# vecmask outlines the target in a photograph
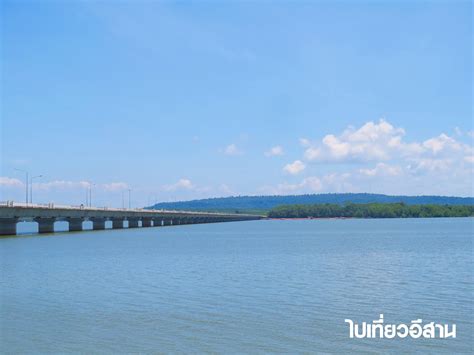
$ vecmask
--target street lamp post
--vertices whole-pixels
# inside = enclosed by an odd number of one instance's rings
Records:
[[[128,189],[129,195],[129,209],[131,209],[131,189]]]
[[[14,169],[16,170],[25,173],[26,178],[25,181],[26,186],[25,191],[25,197],[26,203],[28,206],[28,200],[29,180],[29,175],[28,171],[16,168]]]
[[[39,175],[31,177],[30,182],[30,203],[33,204],[33,180],[36,178],[41,178],[42,176],[43,175]]]
[[[93,183],[89,183],[89,207],[92,207],[92,187],[97,185]]]

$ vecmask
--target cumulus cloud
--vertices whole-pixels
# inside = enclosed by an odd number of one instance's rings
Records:
[[[306,138],[300,138],[299,141],[301,146],[305,147],[309,147],[311,144],[310,140],[309,140]]]
[[[394,166],[383,163],[378,163],[374,168],[362,169],[359,170],[360,174],[367,176],[397,176],[402,174],[402,168],[398,166]]]
[[[14,178],[4,177],[0,177],[0,186],[9,187],[24,187],[24,183],[18,179]]]
[[[260,188],[260,192],[270,194],[281,194],[285,195],[292,194],[311,193],[334,192],[356,192],[361,191],[354,187],[350,180],[353,176],[349,173],[332,173],[321,176],[310,176],[303,178],[300,182],[294,183],[290,183],[286,182],[275,185],[268,185]]]
[[[302,161],[298,160],[297,160],[292,163],[285,165],[286,166],[282,169],[286,172],[290,174],[294,175],[298,174],[304,170],[306,166],[305,165]]]
[[[106,191],[122,191],[126,189],[128,189],[128,185],[126,183],[122,182],[113,182],[111,183],[107,183],[102,185],[102,188]]]
[[[233,156],[242,154],[241,150],[237,147],[237,145],[232,143],[224,148],[223,153],[227,155]]]
[[[46,191],[51,190],[70,190],[88,188],[90,185],[90,183],[86,181],[76,181],[58,180],[54,180],[52,181],[46,182],[42,182],[34,183],[35,189],[44,190]]]
[[[53,181],[41,182],[34,182],[33,187],[38,190],[48,191],[53,190],[71,190],[84,189],[89,188],[92,184],[86,181],[79,181],[57,180],[51,180]],[[106,191],[117,191],[122,190],[128,188],[127,184],[123,182],[113,182],[107,183],[94,185],[96,189],[100,189]],[[15,178],[5,177],[0,177],[0,186],[9,187],[25,187],[24,183],[20,180]]]
[[[466,157],[465,155],[464,160],[467,162],[471,164],[474,164],[474,156],[470,155],[467,156]]]
[[[290,194],[295,194],[305,192],[312,192],[312,193],[321,191],[323,187],[323,184],[320,178],[313,176],[305,178],[298,183],[282,183],[275,186],[265,186],[260,189],[263,193],[277,194],[281,194],[285,195]]]
[[[405,129],[394,126],[385,120],[381,119],[376,123],[368,122],[357,129],[349,126],[341,135],[328,134],[318,143],[312,143],[306,146],[304,157],[309,162],[319,162],[344,163],[357,162],[363,164],[373,162],[378,163],[396,161],[403,161],[409,165],[413,171],[446,169],[449,165],[458,164],[463,161],[469,162],[472,155],[472,147],[444,133],[420,142],[408,142],[404,141]],[[368,176],[372,174],[387,173],[387,165],[380,165],[375,169],[366,169],[360,172]],[[310,142],[305,139],[305,143]]]
[[[195,186],[189,179],[184,178],[180,179],[175,183],[170,185],[164,185],[163,188],[166,191],[188,190],[192,190],[196,187]]]
[[[284,154],[283,148],[280,146],[278,145],[271,148],[263,154],[267,157],[278,156],[280,156]]]
[[[221,194],[228,195],[234,195],[235,193],[231,187],[230,187],[226,184],[220,184],[218,188],[218,192]]]
[[[306,138],[300,138],[299,142],[304,151],[302,159],[286,165],[283,171],[295,175],[304,172],[312,175],[315,167],[324,174],[315,177],[321,185],[318,191],[333,192],[350,192],[371,191],[399,193],[438,193],[472,195],[472,182],[474,174],[474,151],[471,140],[467,143],[462,140],[474,136],[472,131],[463,132],[458,128],[450,135],[444,133],[421,140],[409,141],[404,128],[396,126],[384,119],[370,121],[358,127],[349,126],[340,133],[329,132],[317,141]],[[269,192],[282,193],[289,191],[298,192],[310,192],[309,180],[303,180],[298,183],[285,183],[269,187]]]
[[[441,152],[450,151],[458,151],[462,149],[462,144],[456,141],[455,139],[450,137],[443,133],[437,137],[432,138],[427,140],[423,142],[423,147],[424,147],[435,155]]]
[[[402,145],[401,141],[405,131],[401,128],[396,128],[382,118],[378,123],[368,122],[358,129],[351,127],[347,128],[341,135],[337,136],[333,134],[329,134],[324,137],[320,143],[308,145],[305,154],[305,158],[310,161],[331,161],[336,162],[386,160],[390,159],[391,155],[391,150],[395,147]]]

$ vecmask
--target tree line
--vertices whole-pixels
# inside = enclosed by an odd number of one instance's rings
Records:
[[[414,205],[409,205],[403,203],[385,203],[349,204],[342,205],[334,204],[316,204],[306,205],[298,204],[277,206],[269,211],[268,217],[273,218],[331,218],[335,217],[346,218],[415,218],[438,217],[467,217],[474,216],[474,205],[436,205],[432,204]]]
[[[330,193],[328,194],[318,194],[271,196],[235,196],[187,201],[173,202],[164,202],[156,204],[153,208],[160,209],[193,210],[194,211],[221,211],[223,212],[236,210],[243,211],[255,210],[258,211],[268,211],[278,206],[285,205],[302,204],[306,205],[311,204],[333,204],[344,205],[350,203],[358,204],[379,203],[396,203],[403,202],[409,205],[424,205],[428,204],[443,205],[474,205],[474,197],[425,196],[394,196],[379,194],[357,193]]]

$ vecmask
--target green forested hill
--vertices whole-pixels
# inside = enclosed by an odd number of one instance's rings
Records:
[[[242,196],[206,199],[188,201],[159,203],[150,207],[158,209],[178,209],[185,210],[218,211],[256,213],[266,212],[279,205],[306,204],[323,204],[327,203],[341,205],[349,203],[354,203],[358,204],[367,203],[397,203],[402,202],[408,205],[419,205],[423,204],[440,205],[474,205],[474,197],[423,196],[395,196],[379,194],[357,193],[335,193],[333,194],[314,194],[300,195],[278,196]]]

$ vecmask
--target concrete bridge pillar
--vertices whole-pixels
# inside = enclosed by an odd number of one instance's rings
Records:
[[[39,233],[54,233],[54,226],[55,218],[36,218],[34,219],[38,224]]]
[[[162,225],[162,220],[160,217],[159,219],[155,218],[154,220],[153,218],[153,226],[155,227],[159,227],[157,226],[161,227]]]
[[[83,219],[81,218],[70,218],[67,220],[69,224],[69,231],[82,231],[83,229]]]
[[[163,218],[163,224],[164,226],[168,226],[173,225],[173,220],[170,218]]]
[[[0,218],[0,235],[16,235],[16,228],[18,220],[17,218]]]
[[[137,218],[128,218],[128,228],[137,228],[139,227],[138,223],[139,219]]]
[[[151,227],[151,223],[152,219],[150,218],[142,218],[142,227]]]
[[[115,229],[120,229],[124,227],[124,220],[120,218],[114,218],[116,219],[112,219],[112,228]]]
[[[93,225],[93,230],[104,230],[105,228],[105,218],[91,218],[90,220],[92,221]]]
[[[192,223],[192,220],[188,217],[181,217],[183,218],[179,218],[179,224],[184,225]]]

